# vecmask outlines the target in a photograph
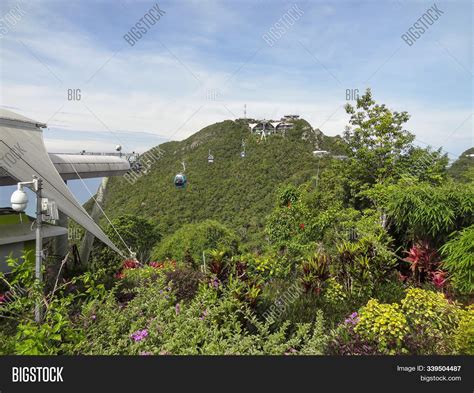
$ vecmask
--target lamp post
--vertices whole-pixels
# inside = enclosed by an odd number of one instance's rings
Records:
[[[11,195],[11,204],[13,209],[21,213],[26,209],[28,202],[28,196],[22,188],[26,186],[36,193],[36,239],[35,262],[35,277],[39,285],[42,281],[42,260],[43,256],[42,227],[43,216],[42,199],[42,179],[38,178],[35,175],[33,181],[29,182],[19,182],[17,186],[19,188]],[[42,311],[41,300],[38,300],[35,306],[35,322],[40,323],[42,319]]]

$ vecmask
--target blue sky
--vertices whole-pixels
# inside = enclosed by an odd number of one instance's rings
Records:
[[[211,123],[243,116],[243,105],[247,105],[247,116],[259,118],[278,118],[287,113],[297,113],[328,135],[341,134],[348,118],[343,109],[346,89],[372,88],[375,99],[395,110],[406,110],[412,115],[407,128],[416,134],[419,145],[443,146],[452,159],[474,144],[472,124],[472,3],[468,1],[435,2],[444,14],[410,47],[400,37],[434,3],[423,1],[205,1],[158,1],[159,7],[167,13],[132,48],[122,37],[156,2],[123,0],[109,1],[38,1],[22,2],[6,0],[1,3],[2,18],[19,4],[25,15],[0,38],[0,105],[48,124],[44,139],[50,151],[63,152],[112,150],[118,142],[127,150],[143,151],[168,139],[181,140]],[[262,37],[295,3],[302,14],[271,47]],[[67,89],[81,89],[81,101],[67,101]]]

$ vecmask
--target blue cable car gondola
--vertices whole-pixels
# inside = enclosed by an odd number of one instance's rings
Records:
[[[177,174],[174,179],[174,183],[176,188],[180,188],[181,189],[186,187],[187,181],[186,175],[184,174],[185,170],[185,164],[186,163],[182,162],[183,167],[183,171],[182,172]]]

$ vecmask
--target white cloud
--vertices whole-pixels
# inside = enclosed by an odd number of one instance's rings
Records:
[[[258,44],[261,40],[258,31],[253,40],[243,34],[234,36],[242,42],[241,61],[231,59],[214,63],[199,53],[199,45],[217,42],[221,33],[238,25],[243,29],[252,25],[237,10],[222,3],[196,1],[189,4],[197,25],[207,28],[199,35],[166,45],[172,54],[153,40],[142,40],[133,48],[126,46],[120,36],[107,47],[87,32],[65,22],[53,7],[34,3],[25,20],[0,44],[2,89],[0,104],[19,108],[18,112],[41,121],[49,121],[52,130],[62,129],[58,136],[47,135],[46,144],[53,150],[73,149],[79,145],[88,150],[110,150],[108,141],[79,136],[77,132],[95,134],[99,132],[115,144],[121,133],[148,132],[176,139],[183,139],[209,124],[243,114],[243,105],[247,104],[248,117],[277,118],[288,113],[298,113],[328,135],[341,134],[349,118],[340,106],[345,105],[345,88],[364,88],[356,83],[375,71],[392,52],[392,46],[367,49],[367,57],[357,58],[356,38],[363,33],[361,25],[355,24],[348,42],[331,42],[334,38],[347,35],[347,25],[338,20],[330,24],[320,24],[330,15],[338,15],[335,8],[323,4],[306,11],[301,20],[273,48],[265,47],[257,55],[258,61],[245,62],[253,50],[242,44],[250,41]],[[405,47],[386,65],[382,67],[371,82],[376,100],[399,110],[407,110],[412,116],[408,126],[422,140],[427,140],[435,146],[444,143],[457,155],[472,141],[472,118],[447,141],[442,138],[470,114],[470,102],[454,109],[442,104],[434,106],[411,96],[414,82],[408,75],[426,72],[426,67],[441,62],[454,62],[424,37],[415,50]],[[342,81],[340,86],[323,67],[312,59],[295,41],[297,37]],[[80,102],[66,101],[68,88],[81,88],[82,98]],[[127,135],[130,151],[149,148],[142,139],[135,141]],[[465,38],[455,42],[453,53],[460,53],[461,60],[465,59]],[[220,101],[206,100],[206,90],[218,90]],[[387,89],[387,80],[398,81],[404,92]],[[453,42],[452,34],[441,35],[441,41],[447,45]],[[229,84],[225,82],[243,64],[242,68]],[[99,69],[89,84],[84,82]],[[54,27],[47,25],[54,19]],[[423,57],[423,63],[415,60]]]

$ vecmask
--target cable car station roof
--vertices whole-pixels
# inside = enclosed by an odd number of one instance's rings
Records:
[[[72,157],[56,155],[52,158],[47,152],[44,144],[42,130],[46,125],[3,109],[0,112],[0,165],[3,169],[3,174],[18,181],[31,181],[34,175],[42,180],[44,196],[56,202],[59,210],[75,221],[85,229],[118,253],[124,255],[94,221],[69,190],[57,169],[56,165],[69,176],[82,176],[80,170],[85,174],[104,174],[108,172],[103,170],[116,161],[116,157],[106,162],[101,161],[104,157],[92,156],[75,161]],[[129,164],[124,159],[125,163],[122,170]]]

